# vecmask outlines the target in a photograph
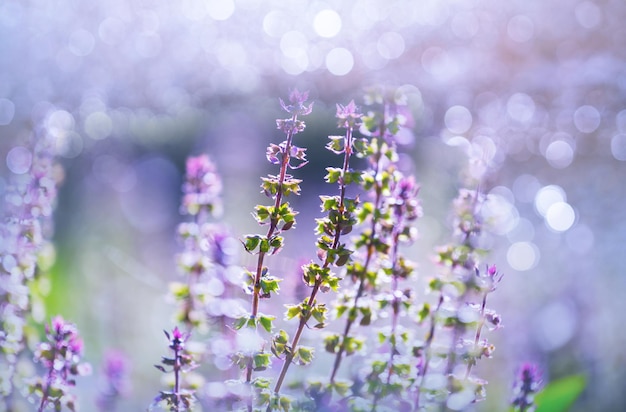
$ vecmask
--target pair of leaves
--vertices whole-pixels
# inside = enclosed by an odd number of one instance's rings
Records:
[[[241,330],[244,326],[252,329],[256,329],[260,325],[269,333],[271,333],[273,326],[273,320],[275,320],[274,316],[260,314],[256,317],[248,316],[241,317],[237,319],[233,325],[234,330]]]

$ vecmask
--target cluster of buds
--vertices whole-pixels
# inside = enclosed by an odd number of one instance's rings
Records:
[[[311,114],[313,103],[307,103],[309,93],[293,90],[290,94],[288,103],[280,99],[281,108],[291,117],[276,120],[277,128],[285,134],[285,140],[278,144],[270,144],[267,149],[266,156],[269,162],[280,167],[278,174],[261,178],[262,193],[272,200],[271,205],[256,205],[253,215],[259,225],[267,227],[266,234],[246,234],[242,241],[245,251],[256,256],[256,266],[247,272],[248,278],[243,288],[251,295],[251,310],[239,318],[234,325],[241,335],[251,337],[246,341],[260,343],[253,348],[249,345],[231,356],[232,361],[245,373],[245,385],[252,385],[256,392],[256,402],[251,395],[247,401],[250,410],[254,401],[261,406],[269,402],[269,382],[262,378],[253,379],[253,373],[267,369],[271,363],[271,354],[265,351],[262,337],[256,333],[258,327],[269,333],[273,330],[273,323],[275,316],[263,314],[260,310],[260,300],[270,298],[278,292],[281,279],[273,275],[265,264],[265,256],[277,254],[284,245],[283,233],[295,227],[297,214],[284,199],[292,194],[299,195],[301,180],[293,177],[287,171],[297,169],[307,164],[306,149],[294,144],[294,136],[305,129],[305,122],[298,117]]]
[[[301,303],[287,306],[286,319],[298,319],[296,330],[290,341],[286,332],[281,330],[273,339],[272,350],[275,356],[283,359],[283,365],[274,389],[274,395],[270,399],[270,409],[280,409],[281,400],[286,399],[278,394],[289,368],[292,363],[306,365],[313,360],[314,349],[298,344],[305,328],[324,329],[327,322],[327,309],[324,303],[320,303],[317,299],[319,292],[337,291],[340,279],[336,270],[349,262],[352,252],[342,241],[342,236],[350,233],[357,222],[356,213],[359,200],[355,197],[346,196],[347,187],[360,181],[360,171],[355,171],[351,168],[350,159],[355,150],[355,140],[353,133],[360,124],[362,115],[355,103],[352,101],[345,106],[338,104],[336,114],[339,127],[345,129],[344,136],[330,136],[326,148],[334,154],[343,155],[342,167],[327,167],[326,183],[338,184],[339,194],[332,196],[321,196],[321,210],[326,216],[316,219],[317,249],[317,260],[302,266],[302,280],[311,291]],[[319,408],[324,406],[317,403],[314,407]],[[273,404],[280,407],[275,408]]]
[[[453,203],[454,218],[453,223],[453,242],[437,249],[436,261],[442,269],[440,274],[429,282],[429,290],[438,296],[435,308],[425,303],[419,313],[421,322],[428,320],[430,324],[429,331],[423,343],[416,347],[418,370],[418,383],[416,387],[416,406],[434,402],[456,410],[465,408],[470,404],[484,399],[486,382],[471,373],[478,360],[491,357],[495,346],[482,336],[483,329],[495,330],[501,327],[501,317],[486,306],[488,295],[495,290],[502,277],[495,265],[487,265],[483,272],[477,266],[482,252],[477,245],[482,228],[481,209],[485,197],[478,191],[462,188]],[[444,369],[431,368],[431,361],[435,357],[445,358]],[[432,386],[433,376],[445,376],[446,385]]]
[[[36,292],[40,289],[35,284],[46,281],[43,275],[54,259],[54,250],[52,244],[48,242],[52,231],[52,213],[56,203],[57,189],[61,176],[60,170],[54,159],[55,153],[52,138],[46,134],[36,135],[30,147],[17,147],[13,149],[24,151],[24,159],[29,160],[20,170],[24,173],[11,175],[1,203],[4,209],[0,215],[0,306],[0,395],[9,399],[14,392],[15,385],[14,379],[21,353],[29,336],[25,336],[27,318],[30,314],[35,321],[42,322],[45,315],[41,296]]]
[[[203,213],[217,215],[221,212],[222,206],[220,197],[222,189],[222,182],[216,168],[207,155],[201,155],[196,157],[191,157],[187,160],[186,167],[186,178],[183,187],[184,194],[181,209],[182,212],[193,216]]]
[[[540,389],[542,381],[539,369],[536,365],[529,363],[524,363],[520,368],[513,390],[513,398],[511,402],[514,411],[519,412],[531,412],[535,410],[534,403],[534,396]]]
[[[158,396],[154,400],[149,409],[150,410],[160,405],[165,405],[170,412],[190,411],[196,401],[194,394],[196,388],[192,387],[184,387],[183,380],[183,375],[189,372],[199,366],[193,359],[186,349],[186,344],[190,334],[181,332],[176,326],[171,333],[164,331],[169,344],[169,349],[173,352],[173,357],[163,357],[160,365],[154,365],[161,372],[173,375],[173,382],[169,391],[160,391]]]
[[[76,399],[70,390],[75,384],[74,376],[83,376],[92,372],[89,364],[81,362],[83,347],[83,342],[75,325],[65,321],[60,315],[52,319],[50,325],[46,325],[46,341],[40,343],[35,351],[34,360],[42,365],[46,371],[46,376],[35,378],[29,387],[29,391],[32,396],[39,400],[39,406],[38,411],[42,411],[50,405],[56,410],[66,407],[70,410],[76,410]]]
[[[118,351],[110,350],[105,356],[102,368],[103,387],[96,400],[96,405],[99,411],[114,411],[119,398],[128,394],[130,386],[128,379],[129,375],[130,362],[124,354]]]
[[[233,250],[228,245],[229,236],[227,230],[222,226],[209,222],[208,216],[216,216],[221,210],[221,197],[222,183],[215,166],[205,154],[187,159],[185,180],[183,187],[183,201],[181,207],[182,212],[193,216],[193,221],[181,223],[178,227],[179,238],[183,244],[183,250],[177,257],[180,272],[186,276],[186,282],[171,282],[170,293],[179,305],[176,321],[184,323],[189,329],[196,328],[206,332],[209,306],[216,307],[215,300],[219,300],[233,282],[221,269],[231,265]]]

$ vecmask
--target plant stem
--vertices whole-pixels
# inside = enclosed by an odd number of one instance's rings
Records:
[[[303,330],[311,316],[311,309],[306,314],[302,314],[295,334],[291,343],[291,349],[287,354],[277,381],[273,392],[278,393],[280,390],[287,372],[293,360]],[[345,146],[342,177],[339,182],[340,189],[339,212],[343,215],[345,208],[344,202],[345,196],[346,186],[344,178],[349,169],[349,162],[352,151],[352,128],[348,127],[346,133],[344,147]],[[308,307],[312,308],[315,303],[316,297],[323,280],[318,276],[315,281],[310,295],[307,302]],[[341,220],[336,224],[335,232],[331,249],[336,249],[339,244],[342,228]],[[328,253],[321,269],[326,269],[331,263],[331,259]]]
[[[281,165],[278,188],[274,205],[274,211],[278,210],[281,204],[283,195],[283,186],[290,158],[290,154],[294,132],[293,130],[288,130],[285,148],[282,154]],[[260,283],[263,269],[264,260],[266,253],[259,250],[254,283],[251,314],[251,318],[257,318],[259,307],[259,302],[261,287]],[[271,217],[270,224],[266,237],[269,239],[275,235],[278,221],[277,217]],[[246,369],[246,383],[251,382],[252,374],[252,367],[250,364]],[[291,120],[295,123],[297,120],[297,114],[293,114]]]
[[[422,356],[423,364],[421,371],[419,371],[418,376],[422,378],[419,385],[417,387],[416,400],[414,408],[415,412],[419,409],[420,395],[423,385],[432,357],[432,343],[434,339],[436,328],[436,315],[440,310],[444,300],[444,296],[442,292],[440,292],[437,305],[434,311],[431,312],[430,319],[430,328],[424,346],[424,352]]]
[[[480,337],[482,329],[484,325],[484,313],[485,311],[488,292],[485,292],[483,296],[481,308],[480,313],[480,319],[475,336],[474,343],[474,347],[477,347]],[[471,360],[468,364],[465,376],[466,380],[469,377],[472,367],[475,363],[475,359],[473,363]]]
[[[387,387],[390,383],[393,370],[393,363],[397,350],[397,343],[396,332],[398,320],[400,302],[397,295],[398,287],[398,277],[395,273],[398,260],[399,236],[398,229],[402,227],[402,222],[397,222],[394,226],[392,257],[392,294],[393,298],[392,305],[393,312],[392,317],[392,325],[390,335],[393,338],[387,370],[386,383]],[[375,411],[378,403],[382,396],[382,387],[375,393],[372,410]]]
[[[50,386],[51,381],[53,376],[53,369],[52,367],[49,371],[45,389],[43,392],[42,398],[41,402],[39,406],[38,412],[42,412],[43,411],[45,406],[46,406],[46,402],[48,397]]]
[[[377,234],[377,225],[378,219],[376,214],[373,215],[370,227],[371,234],[370,241],[367,246],[367,252],[357,291],[353,303],[351,311],[358,309],[358,301],[363,295],[365,291],[366,274],[375,251],[373,240]],[[334,383],[338,371],[346,348],[347,337],[355,320],[348,318],[342,336],[341,344],[335,358],[330,378],[330,384]],[[379,210],[382,199],[382,189],[379,183],[378,179],[380,175],[381,159],[380,147],[383,145],[379,142],[379,146],[375,161],[374,178],[377,183],[375,187],[375,191],[374,209]],[[380,126],[381,132],[379,138],[381,139],[384,134],[385,126],[384,118]]]
[[[179,374],[181,365],[180,360],[179,350],[178,346],[174,346],[174,360],[175,358],[174,367],[174,372],[175,382],[174,386],[175,402],[175,412],[179,412],[180,396],[180,389]]]

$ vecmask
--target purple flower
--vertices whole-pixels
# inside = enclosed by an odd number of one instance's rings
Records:
[[[105,356],[103,371],[108,381],[115,390],[119,393],[125,393],[128,389],[126,380],[129,370],[129,360],[122,352],[116,351],[109,351]]]
[[[128,380],[129,366],[129,362],[127,358],[122,352],[111,350],[106,353],[102,368],[102,373],[105,384],[103,389],[96,400],[97,408],[102,411],[111,411],[115,410],[115,405],[119,397],[125,395],[129,392],[129,384]]]
[[[290,93],[289,100],[292,104],[288,105],[281,99],[279,99],[281,106],[284,110],[292,115],[307,115],[311,113],[313,105],[313,103],[309,104],[308,106],[304,104],[308,98],[308,91],[301,92],[297,89],[293,89]]]
[[[277,129],[282,131],[286,134],[295,134],[301,132],[305,129],[306,125],[304,121],[300,120],[288,119],[276,119]]]
[[[525,363],[520,367],[513,391],[514,397],[510,404],[515,408],[516,411],[527,412],[534,410],[534,394],[537,393],[541,385],[541,374],[539,369],[535,364],[529,363]]]
[[[159,404],[163,402],[167,403],[170,411],[177,412],[184,411],[192,409],[192,405],[195,401],[194,390],[190,388],[184,388],[185,384],[183,374],[199,366],[194,360],[191,355],[184,350],[184,345],[191,334],[180,331],[179,327],[175,327],[170,334],[166,330],[164,333],[170,343],[169,348],[174,352],[172,358],[166,357],[162,357],[161,365],[154,365],[157,369],[164,373],[173,372],[174,376],[174,384],[172,390],[166,391],[160,391],[159,395],[153,401],[149,408],[150,411]]]
[[[361,119],[363,116],[359,109],[355,103],[353,99],[345,106],[338,104],[336,105],[337,109],[336,116],[338,119],[338,126],[341,128],[353,128],[359,126],[361,123]]]
[[[183,185],[183,189],[184,195],[181,209],[184,214],[196,215],[204,210],[214,215],[221,210],[221,201],[220,197],[222,189],[222,182],[214,164],[207,155],[202,155],[195,157],[189,157],[186,164],[186,179]]]
[[[170,342],[170,346],[169,347],[175,351],[179,351],[184,349],[185,343],[189,337],[189,334],[181,332],[177,326],[173,330],[170,338],[169,332],[163,331]]]
[[[410,177],[401,177],[400,179],[395,185],[392,196],[390,200],[397,218],[403,217],[410,221],[422,216],[422,210],[417,196],[420,188],[413,177]]]
[[[481,289],[488,293],[495,291],[497,284],[503,279],[503,274],[497,271],[496,264],[492,265],[487,265],[484,273],[481,273],[477,267],[476,270],[476,274],[479,279]]]
[[[73,407],[73,398],[68,389],[76,384],[72,376],[79,375],[85,375],[91,373],[91,368],[88,364],[80,363],[83,347],[83,343],[74,324],[66,322],[61,316],[55,316],[46,328],[46,341],[39,344],[34,357],[35,362],[41,363],[47,370],[46,379],[38,378],[34,383],[31,390],[36,393],[40,393],[41,399],[39,411],[43,410],[48,404],[60,409],[62,403],[66,403],[68,407]]]

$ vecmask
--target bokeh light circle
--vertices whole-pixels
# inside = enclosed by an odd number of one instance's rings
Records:
[[[512,190],[517,200],[524,203],[529,203],[533,202],[538,191],[541,187],[541,184],[535,176],[528,174],[522,174],[515,179],[512,186]]]
[[[380,55],[385,59],[389,60],[398,58],[404,53],[405,49],[405,42],[403,36],[396,32],[388,32],[381,35],[377,43],[377,50]]]
[[[556,203],[562,202],[566,202],[566,196],[564,190],[560,187],[556,185],[549,185],[543,187],[537,191],[534,202],[535,208],[538,213],[542,216],[545,217],[549,208]]]
[[[212,19],[220,21],[229,19],[235,11],[235,4],[233,0],[208,0],[206,4],[207,10],[209,15]]]
[[[539,250],[535,244],[531,242],[515,242],[507,249],[507,262],[512,269],[519,271],[526,271],[534,268],[537,264],[540,258]]]
[[[9,151],[6,157],[6,163],[9,170],[15,174],[23,174],[28,172],[32,164],[32,154],[27,148],[20,146],[16,146]]]
[[[82,136],[75,132],[71,131],[71,132],[66,133],[61,136],[57,137],[56,144],[56,150],[62,157],[69,158],[74,158],[78,156],[83,151],[84,145]]]
[[[264,18],[262,23],[263,29],[265,33],[272,37],[278,38],[280,37],[289,30],[288,15],[280,10],[274,10],[267,13]]]
[[[621,161],[626,161],[626,133],[621,133],[612,137],[611,142],[611,152],[614,158]]]
[[[564,232],[571,228],[576,219],[576,214],[572,206],[565,202],[554,202],[547,210],[545,216],[545,221],[549,228],[557,232]]]
[[[585,105],[580,107],[575,111],[574,116],[574,123],[576,127],[580,132],[585,133],[592,133],[599,127],[601,119],[599,111],[594,107],[589,105]]]
[[[567,142],[562,140],[556,140],[550,143],[546,149],[545,156],[547,160],[551,166],[557,169],[562,169],[568,167],[572,163],[574,156],[574,150],[571,145]]]
[[[292,58],[298,58],[306,55],[306,51],[308,46],[308,39],[303,33],[299,31],[293,30],[285,33],[281,36],[280,45],[281,52],[286,56]]]
[[[313,23],[313,27],[317,35],[321,37],[327,38],[331,38],[335,36],[340,32],[342,25],[342,21],[340,15],[336,11],[329,9],[324,9],[317,13],[314,19]]]
[[[472,116],[469,110],[463,106],[458,105],[450,107],[446,112],[444,119],[446,126],[450,132],[457,134],[462,134],[468,131],[472,124]]]
[[[511,119],[512,119],[521,123],[527,123],[533,118],[535,111],[535,105],[534,101],[531,97],[524,93],[516,93],[511,96],[507,102],[507,111]]]
[[[325,63],[328,71],[337,76],[342,76],[348,74],[352,70],[354,63],[354,59],[351,52],[344,48],[333,48],[326,56]]]
[[[90,137],[95,140],[100,140],[105,138],[109,136],[113,129],[113,124],[111,119],[107,113],[98,111],[90,114],[86,118],[84,123],[84,127],[86,134]]]
[[[8,125],[13,120],[15,113],[15,104],[11,100],[4,98],[0,98],[0,126]]]
[[[519,220],[519,213],[516,207],[512,204],[510,199],[501,192],[506,188],[500,190],[496,190],[500,188],[495,188],[487,195],[487,200],[484,204],[481,210],[481,214],[484,220],[489,226],[490,232],[500,235],[505,235],[511,231],[516,227]]]

